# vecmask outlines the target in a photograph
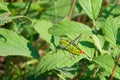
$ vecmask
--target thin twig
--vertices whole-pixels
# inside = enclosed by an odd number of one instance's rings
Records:
[[[113,80],[114,74],[116,70],[118,64],[120,60],[120,54],[119,56],[114,67],[114,68],[110,77],[110,80]]]
[[[73,12],[76,1],[77,0],[73,0],[72,3],[72,5],[69,12],[68,17],[70,20],[71,18],[72,12]]]

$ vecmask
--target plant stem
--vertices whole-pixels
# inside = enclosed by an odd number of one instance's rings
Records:
[[[30,7],[32,3],[32,0],[30,0],[29,5],[28,3],[28,7],[25,14],[23,15],[27,15],[27,14],[29,11]]]
[[[115,65],[113,69],[112,73],[110,77],[110,80],[113,80],[114,74],[116,70],[118,64],[120,60],[120,55],[119,55]]]
[[[95,33],[97,31],[96,26],[95,28],[96,23],[94,19],[93,20],[93,26],[95,30]]]
[[[73,0],[72,3],[72,5],[68,15],[68,18],[71,19],[72,12],[73,12],[76,1],[77,0]]]

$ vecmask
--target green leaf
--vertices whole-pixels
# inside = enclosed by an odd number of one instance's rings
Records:
[[[96,30],[99,30],[104,26],[105,20],[104,18],[98,18],[95,23]]]
[[[42,21],[38,21],[33,25],[36,32],[37,31],[39,33],[40,37],[41,37],[45,40],[50,44],[50,48],[52,49],[56,49],[56,47],[59,43],[59,38],[55,36],[52,36],[52,35],[48,33],[48,29],[52,26],[52,22],[44,20],[40,20]]]
[[[32,23],[31,19],[29,17],[25,16],[14,16],[9,18],[13,19],[11,20],[18,21],[20,23],[21,22],[23,24],[27,24],[28,25]]]
[[[103,35],[99,35],[98,33],[97,37],[99,40],[100,44],[102,48],[102,50],[105,45],[103,44],[105,44],[105,40]]]
[[[4,13],[0,14],[0,26],[6,24],[4,23],[12,22],[12,20],[13,19],[9,18],[10,13]]]
[[[59,23],[55,25],[49,29],[49,33],[56,36],[62,36],[66,34],[73,33],[73,34],[76,33],[82,34],[80,33],[87,34],[92,34],[92,30],[86,25],[76,22],[68,20],[64,20]]]
[[[50,54],[52,53],[49,53],[43,58],[42,59],[38,65],[36,69],[37,69],[36,72],[37,74],[44,73],[46,71],[48,71],[52,69],[58,68],[69,67],[73,65],[79,61],[80,60],[87,57],[85,56],[87,55],[82,54],[84,55],[74,55],[65,51],[66,52],[61,51],[57,51],[59,52],[52,54],[54,53]]]
[[[54,22],[57,22],[69,15],[68,14],[71,7],[71,1],[67,1],[65,2],[64,0],[55,0],[55,1],[52,0],[52,1],[49,1],[47,5],[50,4],[49,6],[47,6],[48,8],[45,9],[45,12],[41,16],[42,19],[47,19],[47,20],[50,20]],[[46,4],[44,6],[46,6]],[[42,1],[41,1],[42,2]],[[43,4],[42,5],[43,5]]]
[[[115,64],[113,59],[112,59],[110,55],[101,55],[103,56],[99,56],[95,58],[94,59],[93,61],[95,62],[107,71],[111,74],[113,68]]]
[[[7,8],[7,4],[3,2],[1,2],[0,5],[0,13],[7,12],[9,12],[9,9]]]
[[[9,3],[8,7],[11,9],[13,8],[14,9],[18,9],[16,8],[22,9],[26,8],[24,7],[25,5],[25,3],[21,2],[11,2],[13,3]],[[19,4],[19,5],[18,6],[18,4]]]
[[[114,4],[116,5],[114,9],[113,9],[111,13],[115,15],[119,15],[120,13],[119,9],[120,11],[120,5],[118,5]]]
[[[39,58],[39,54],[38,53],[35,49],[30,42],[29,42],[24,38],[21,36],[19,36],[15,33],[9,30],[4,29],[0,29],[0,56],[19,56],[17,55],[24,56],[34,58]]]
[[[69,67],[71,68],[65,67],[67,68],[62,68],[58,69],[60,68],[54,70],[60,71],[58,72],[61,73],[57,76],[61,77],[61,76],[65,78],[65,79],[68,78],[66,79],[71,79],[75,77],[75,73],[77,69],[78,68]]]
[[[110,43],[115,46],[117,45],[115,44],[120,42],[117,42],[117,40],[120,41],[117,39],[120,39],[119,34],[120,33],[118,33],[120,29],[119,28],[118,24],[119,24],[116,20],[115,18],[109,17],[106,21],[104,27],[102,28],[103,30],[104,36],[106,41],[110,42]],[[117,18],[117,20],[118,20],[118,19]]]
[[[94,58],[95,48],[93,40],[91,40],[90,36],[83,35],[80,40],[80,44],[78,44],[78,47],[82,50],[83,50],[84,53],[91,59],[93,59]]]
[[[101,55],[103,56],[99,56],[95,58],[94,59],[93,61],[98,64],[98,65],[104,69],[111,75],[113,69],[115,64],[114,61],[110,55]],[[119,78],[120,80],[120,68],[117,68],[115,74],[114,74],[116,78]]]
[[[120,16],[119,16],[115,18],[114,17],[114,22],[117,28],[116,33],[116,44],[119,45],[120,45],[120,25],[119,20],[120,22]]]
[[[92,40],[93,38],[94,44],[101,53],[102,53],[102,49],[101,44],[97,36],[95,35],[91,35]]]
[[[91,19],[96,19],[99,13],[101,8],[102,0],[79,0],[79,2],[83,9]]]
[[[116,48],[111,51],[112,52],[112,56],[115,58],[119,56],[120,52],[119,48]]]
[[[32,23],[30,19],[31,18],[29,18],[25,16],[17,16],[9,17],[8,14],[9,13],[5,14],[3,15],[5,16],[0,17],[0,25],[4,25],[4,24],[9,22],[16,21],[20,23],[21,22],[23,24],[31,24]]]
[[[48,30],[52,25],[53,24],[49,21],[41,20],[42,21],[37,21],[35,25],[34,26],[35,30],[40,34],[40,36],[48,42],[50,43],[51,41],[51,36],[48,32]]]
[[[99,75],[99,77],[100,79],[98,80],[106,80],[106,76],[108,79],[110,75],[106,72],[103,72],[103,73]]]

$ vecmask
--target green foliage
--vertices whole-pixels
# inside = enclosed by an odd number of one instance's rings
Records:
[[[49,5],[42,15],[41,16],[42,19],[50,20],[54,22],[57,22],[64,18],[68,15],[69,11],[68,10],[70,9],[71,5],[71,1],[66,1],[66,2],[63,0],[50,0],[52,1],[46,0],[48,1],[47,5]],[[45,4],[44,6],[46,6]],[[43,1],[44,1],[45,0],[43,0]],[[51,5],[51,6],[50,7],[50,5]]]
[[[37,67],[36,73],[38,73],[39,74],[49,70],[58,68],[69,67],[73,65],[79,61],[80,60],[84,58],[88,58],[87,57],[86,55],[74,55],[67,53],[69,52],[63,51],[59,51],[56,53],[51,53],[53,54],[50,53],[45,56],[40,62]]]
[[[5,15],[0,18],[0,25],[5,25],[5,23],[8,23],[14,21],[21,22],[23,24],[31,24],[32,23],[30,19],[28,17],[24,16],[18,16],[10,17],[6,15],[10,13],[6,13]]]
[[[49,33],[56,36],[63,36],[63,35],[71,33],[72,34],[73,33],[77,33],[82,34],[80,33],[88,34],[92,34],[92,30],[86,25],[72,21],[68,20],[64,19],[66,20],[64,20],[59,23],[55,25],[52,25],[54,26],[49,29]]]
[[[9,12],[9,9],[7,8],[7,4],[3,2],[1,2],[0,5],[0,13]]]
[[[41,21],[37,21],[34,25],[35,30],[39,33],[41,37],[45,39],[46,41],[50,43],[51,39],[51,35],[49,33],[48,35],[48,30],[52,25],[52,23],[48,21],[43,20]]]
[[[28,41],[21,36],[18,35],[12,31],[4,29],[0,29],[0,55],[3,56],[18,55],[34,58],[39,58],[39,56],[37,52],[29,41]]]
[[[110,76],[114,71],[114,79],[120,79],[120,70],[119,61],[116,60],[119,58],[120,53],[119,48],[120,50],[120,18],[119,13],[120,15],[119,9],[120,7],[117,2],[116,5],[114,0],[109,0],[112,1],[105,4],[104,0],[82,0],[76,1],[75,8],[72,13],[71,20],[66,18],[70,11],[72,1],[70,0],[67,1],[63,0],[29,0],[31,1],[23,0],[7,0],[7,2],[1,0],[0,7],[0,55],[5,59],[4,64],[5,73],[1,76],[0,72],[0,80],[17,80],[15,79],[22,80],[48,80],[49,77],[52,80],[56,79],[57,80],[74,80],[72,79],[79,80],[108,80]],[[66,42],[61,43],[61,40]],[[82,51],[82,54],[79,54],[79,52]],[[0,58],[0,62],[2,60],[0,56]],[[114,69],[116,65],[116,71]]]
[[[93,38],[94,44],[101,53],[102,53],[102,48],[99,40],[97,36],[95,35],[91,35],[92,40]]]
[[[96,57],[93,61],[97,63],[99,65],[104,69],[106,70],[108,74],[111,74],[115,64],[114,61],[110,55],[103,55],[105,56],[101,55],[103,56]],[[120,75],[119,77],[120,72],[120,68],[117,68],[115,75],[116,78],[120,79]]]
[[[79,2],[82,7],[87,14],[91,19],[96,19],[98,16],[101,8],[102,0],[79,0]],[[96,3],[97,3],[97,4],[96,5]]]
[[[79,48],[83,50],[87,56],[91,59],[95,58],[94,57],[95,48],[93,40],[89,37],[91,36],[85,35],[84,34],[80,41],[80,44],[78,44]]]
[[[116,36],[119,35],[119,24],[118,26],[119,22],[117,25],[116,19],[115,21],[114,18],[110,17],[106,20],[105,25],[103,28],[104,36],[106,40],[115,46],[117,45],[117,41],[119,37]]]

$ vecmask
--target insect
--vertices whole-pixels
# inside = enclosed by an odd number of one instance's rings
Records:
[[[83,50],[80,49],[80,48],[73,42],[81,36],[79,36],[71,42],[67,40],[61,39],[60,41],[60,45],[68,51],[72,53],[73,54],[78,55],[79,54],[83,54],[84,53]]]

